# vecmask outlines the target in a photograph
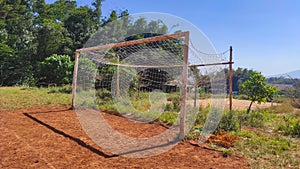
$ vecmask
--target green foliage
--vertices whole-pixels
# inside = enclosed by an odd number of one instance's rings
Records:
[[[111,92],[109,90],[103,89],[101,90],[97,90],[96,95],[98,98],[103,99],[111,99],[112,97]]]
[[[71,94],[72,92],[72,86],[70,85],[62,85],[64,86],[54,87],[50,87],[48,88],[49,90],[48,94],[49,93],[60,93]]]
[[[57,104],[71,106],[71,94],[60,93],[60,92],[53,93],[49,92],[54,89],[50,88],[31,88],[9,87],[1,87],[0,90],[0,109],[12,110],[31,107],[38,105],[42,105]]]
[[[290,138],[286,138],[279,135],[274,135],[257,132],[243,130],[235,133],[235,134],[240,137],[240,140],[234,143],[234,153],[238,155],[248,157],[251,168],[298,168],[300,163],[299,158],[300,160],[300,154],[298,153],[300,150],[299,144],[299,140],[295,140]]]
[[[207,116],[210,110],[210,105],[206,105],[208,106],[204,108],[202,107],[199,108],[199,113],[197,115],[195,123],[196,126],[203,126],[207,118]]]
[[[176,123],[176,120],[178,116],[178,113],[174,112],[170,112],[168,111],[163,113],[159,116],[158,121],[160,122],[167,125],[172,125]]]
[[[49,84],[53,83],[58,85],[65,84],[70,84],[72,81],[73,63],[68,55],[59,55],[55,54],[47,58],[43,61],[39,63],[40,67],[40,78],[41,76],[40,82]]]
[[[95,83],[96,81],[95,77],[98,71],[98,70],[95,63],[91,60],[87,58],[79,58],[78,61],[78,73],[77,84],[78,90],[82,90],[81,89],[85,90],[89,90],[93,88],[94,88]]]
[[[54,21],[52,19],[44,18],[40,24],[41,26],[38,31],[37,34],[37,44],[38,42],[37,49],[37,53],[38,53],[37,57],[37,61],[41,61],[45,58],[50,56],[54,54],[72,54],[73,50],[69,47],[72,42],[71,38],[68,36],[68,32],[65,27],[61,24]]]
[[[240,67],[235,70],[233,70],[232,84],[233,90],[234,91],[238,93],[240,93],[240,85],[246,81],[246,79],[250,79],[249,78],[252,73],[256,73],[256,71],[250,69],[250,70],[246,68],[240,68]],[[225,69],[225,71],[227,79],[227,84],[229,84],[229,70],[227,69]],[[229,88],[228,89],[229,91]]]
[[[270,112],[253,111],[252,111],[249,113],[244,113],[243,111],[241,112],[237,112],[239,113],[238,117],[240,122],[240,125],[253,127],[262,128],[264,127],[265,117],[265,113],[269,113]]]
[[[64,0],[55,1],[53,4],[46,4],[44,0],[33,0],[35,1],[25,0],[19,1],[13,0],[1,0],[0,3],[0,73],[0,86],[23,85],[34,85],[38,81],[45,78],[45,74],[40,74],[39,68],[39,62],[44,62],[45,57],[49,57],[54,54],[63,55],[68,55],[73,58],[75,49],[81,48],[90,36],[93,33],[99,28],[100,24],[102,0],[95,0],[93,3],[93,7],[86,6],[82,7],[77,6],[76,1]]]
[[[257,101],[259,104],[268,100],[272,100],[274,95],[277,93],[277,89],[274,87],[269,86],[266,82],[266,78],[260,73],[253,73],[249,76],[251,77],[243,83],[241,85],[241,93],[247,95],[251,101],[251,102],[247,111],[249,113],[253,102]]]
[[[75,9],[71,11],[68,17],[64,22],[64,27],[68,30],[70,37],[73,41],[71,48],[74,52],[77,49],[82,48],[84,43],[90,38],[91,34],[95,32],[96,30],[96,24],[93,19],[93,13],[92,9],[91,9],[86,6],[82,7],[80,7]]]
[[[226,131],[240,131],[241,127],[241,125],[238,118],[237,114],[230,112],[224,112],[222,116],[221,120],[217,128],[217,130],[221,130],[222,129]]]
[[[281,77],[271,77],[267,79],[267,82],[270,84],[282,84],[291,85],[295,85],[295,82],[298,83],[296,82],[300,83],[300,79],[296,79]]]
[[[179,112],[181,108],[180,95],[180,93],[171,93],[167,95],[169,96],[168,97],[167,100],[170,101],[171,101],[172,106],[173,110],[171,111],[178,112]]]
[[[24,81],[31,77],[32,77],[32,72],[33,66],[29,63],[32,59],[31,55],[34,53],[33,48],[33,44],[32,23],[33,15],[30,8],[30,1],[18,1],[2,0],[0,3],[0,67],[0,86],[18,85],[22,85]]]
[[[282,120],[278,125],[277,129],[276,130],[280,132],[281,130],[285,135],[289,135],[295,137],[299,137],[300,139],[300,114],[295,114],[294,116],[288,115],[284,115],[282,116]]]

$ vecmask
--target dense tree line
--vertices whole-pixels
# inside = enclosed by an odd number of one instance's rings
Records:
[[[277,84],[292,85],[294,86],[298,83],[300,83],[300,79],[296,79],[283,77],[271,77],[267,79],[267,82],[271,84]]]
[[[110,29],[114,27],[108,26],[106,31],[104,27],[112,21],[116,20],[121,17],[130,15],[127,10],[122,11],[118,14],[116,11],[112,11],[109,17],[106,18],[102,17],[101,7],[103,0],[94,0],[91,6],[77,6],[76,1],[72,0],[58,0],[51,4],[46,4],[44,0],[0,0],[0,86],[20,85],[25,84],[30,85],[34,85],[54,83],[59,85],[71,82],[72,62],[74,59],[74,54],[75,50],[82,47],[92,35],[100,29],[104,29],[103,37],[94,36],[103,41],[110,42],[110,37],[105,37],[106,34],[114,34],[116,38],[121,37],[124,33],[131,34],[135,32],[153,32],[156,34],[138,34],[122,40],[129,40],[138,39],[167,33],[167,27],[160,21],[151,21],[148,23],[143,17],[132,23],[129,18],[125,19],[115,24],[116,27],[120,26],[124,29]],[[98,40],[96,45],[100,45]],[[58,66],[62,69],[57,69]]]
[[[95,5],[93,9],[86,7],[77,7],[75,1],[63,0],[59,0],[52,4],[46,4],[44,0],[0,0],[1,15],[0,22],[1,39],[0,43],[1,63],[1,74],[0,85],[13,85],[27,83],[33,83],[40,73],[38,69],[38,63],[42,61],[53,54],[66,54],[71,56],[76,47],[80,47],[93,31],[99,22],[95,18],[97,12]],[[74,27],[81,27],[75,31],[74,32]],[[76,37],[80,34],[79,38]]]
[[[80,48],[98,28],[107,21],[101,19],[101,10],[102,0],[95,0],[90,7],[86,6],[77,6],[76,1],[72,0],[58,0],[52,4],[46,4],[44,0],[0,0],[0,85],[20,85],[25,83],[30,84],[38,83],[44,77],[41,77],[40,62],[46,61],[44,59],[54,54],[61,55],[68,55],[73,59],[75,49]],[[55,73],[51,71],[47,73]]]
[[[246,80],[250,79],[252,73],[259,73],[251,69],[243,68],[238,67],[237,69],[233,70],[232,83],[232,89],[234,93],[235,94],[239,94],[241,89],[241,84],[245,82]],[[211,92],[211,87],[210,82],[211,84],[210,77],[207,75],[202,75],[197,78],[198,84],[198,86],[201,86],[205,92]],[[225,68],[224,71],[225,74],[227,86],[227,93],[229,93],[229,84],[230,80],[229,69]],[[221,72],[218,73],[223,73],[223,71]]]

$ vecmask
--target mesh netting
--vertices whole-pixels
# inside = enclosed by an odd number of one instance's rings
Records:
[[[77,107],[84,107],[93,105],[92,107],[98,108],[102,111],[114,112],[132,120],[140,122],[152,122],[167,114],[171,114],[174,118],[172,124],[178,125],[180,111],[185,111],[185,134],[189,131],[195,122],[199,108],[208,107],[213,111],[208,115],[208,119],[204,125],[202,133],[207,134],[213,132],[220,120],[221,112],[225,105],[226,89],[226,79],[224,76],[224,70],[228,64],[221,64],[226,62],[225,52],[221,54],[208,54],[198,51],[190,41],[188,56],[188,75],[183,78],[184,56],[184,36],[174,38],[171,36],[161,40],[151,40],[151,42],[137,42],[129,44],[115,44],[80,50],[77,86],[78,97],[77,100]],[[87,95],[96,95],[96,100],[86,100]],[[182,93],[184,78],[186,78],[186,94]],[[165,123],[172,123],[167,121]]]
[[[164,148],[168,148],[182,138],[187,135],[196,124],[201,125],[201,131],[200,136],[208,137],[217,127],[221,117],[226,101],[226,79],[224,71],[227,67],[226,56],[226,52],[219,54],[208,54],[198,51],[191,42],[186,40],[184,34],[179,33],[168,36],[161,36],[140,40],[124,42],[88,48],[84,48],[77,51],[78,65],[76,96],[76,104],[77,114],[83,127],[87,133],[97,144],[114,153],[119,154],[137,149],[145,149],[149,154],[143,154],[143,156],[150,156],[164,150],[148,152],[148,148],[163,144],[170,145]],[[120,115],[136,122],[148,123],[159,120],[162,123],[169,125],[169,129],[157,136],[145,139],[133,138],[123,135],[115,131],[104,121],[102,116],[93,109]],[[132,153],[131,157],[140,156],[140,153]],[[116,146],[118,142],[123,143],[119,146]],[[187,64],[184,63],[187,58]],[[114,142],[114,146],[110,145]]]

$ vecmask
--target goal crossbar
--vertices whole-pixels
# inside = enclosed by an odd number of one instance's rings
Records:
[[[98,46],[85,48],[77,49],[76,52],[77,53],[91,51],[106,49],[110,48],[114,48],[126,46],[134,45],[138,44],[147,43],[158,41],[160,41],[177,38],[184,37],[186,37],[189,32],[188,31],[186,32],[182,32],[171,34],[158,36],[141,39],[128,41],[118,43],[114,43],[105,45]]]

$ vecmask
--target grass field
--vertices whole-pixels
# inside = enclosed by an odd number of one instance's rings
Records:
[[[8,110],[12,110],[30,107],[37,105],[48,105],[52,104],[69,105],[71,106],[71,96],[72,95],[63,93],[55,92],[55,88],[31,88],[11,87],[1,87],[0,90],[0,110],[2,109]]]
[[[222,153],[229,154],[234,154],[248,158],[248,162],[252,168],[300,168],[300,115],[299,110],[292,109],[287,105],[282,104],[272,108],[264,107],[259,110],[255,111],[251,114],[247,115],[242,110],[234,111],[235,116],[243,126],[240,131],[231,132],[231,134],[238,136],[240,139],[234,143],[234,146],[228,149],[223,149]],[[71,94],[62,93],[63,89],[53,88],[31,88],[9,87],[0,87],[0,110],[6,110],[10,111],[18,109],[28,108],[38,105],[64,105],[70,108],[71,100]],[[248,105],[249,102],[245,101]],[[214,147],[215,145],[210,145]]]

